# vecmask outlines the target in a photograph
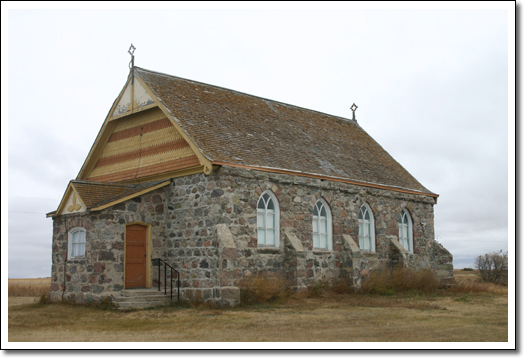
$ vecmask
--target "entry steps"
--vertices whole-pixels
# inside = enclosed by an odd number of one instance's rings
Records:
[[[114,296],[114,302],[119,309],[143,308],[166,304],[170,299],[170,295],[164,295],[164,289],[158,292],[158,287],[156,288],[147,289],[142,288],[138,289],[128,289],[122,290],[120,296]]]

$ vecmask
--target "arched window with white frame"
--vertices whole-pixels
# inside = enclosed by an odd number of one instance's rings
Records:
[[[313,211],[313,249],[325,249],[332,250],[332,222],[331,213],[328,205],[323,199],[319,199],[315,205]]]
[[[413,228],[412,221],[411,217],[409,213],[406,209],[403,209],[400,216],[399,221],[399,243],[409,252],[413,253]]]
[[[68,260],[73,259],[79,259],[85,257],[86,247],[86,230],[81,227],[76,227],[69,230],[68,235]]]
[[[275,196],[271,191],[267,190],[260,197],[257,204],[257,239],[258,245],[279,246],[279,227],[280,215],[278,202]]]
[[[359,246],[362,251],[366,251],[375,252],[375,240],[374,223],[374,219],[373,214],[370,207],[365,203],[360,207],[359,218]]]

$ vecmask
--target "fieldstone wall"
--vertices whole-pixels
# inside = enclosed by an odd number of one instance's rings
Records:
[[[100,212],[71,214],[58,216],[53,219],[53,242],[50,298],[54,300],[68,299],[80,302],[90,302],[112,294],[119,293],[124,287],[123,277],[124,263],[124,236],[126,224],[139,222],[151,225],[151,256],[163,258],[165,254],[165,216],[164,187],[152,192],[116,205]],[[67,245],[68,231],[74,227],[83,227],[86,231],[86,256],[82,259],[67,260]],[[156,267],[151,267],[152,286],[157,284],[156,280],[157,274]]]
[[[336,182],[229,167],[220,167],[210,175],[198,174],[188,177],[176,179],[168,203],[168,215],[171,219],[167,229],[168,257],[172,265],[182,271],[188,298],[201,298],[207,300],[220,300],[220,287],[236,287],[243,278],[260,273],[270,277],[284,274],[291,286],[303,288],[322,278],[350,277],[356,285],[373,270],[394,265],[400,263],[406,267],[435,269],[443,281],[452,282],[452,255],[434,240],[433,198],[421,195],[406,194]],[[280,242],[278,247],[257,247],[256,207],[259,197],[266,190],[271,190],[278,199],[280,208]],[[333,221],[333,250],[313,249],[312,230],[312,216],[313,208],[319,198],[324,199],[330,207]],[[362,203],[367,203],[372,209],[375,221],[376,252],[361,252],[358,248],[358,213]],[[410,212],[413,221],[414,253],[400,255],[391,243],[392,238],[398,241],[398,220],[404,207]],[[344,235],[349,236],[356,246],[356,250],[352,250]],[[231,236],[234,240],[233,247],[220,237]]]
[[[220,284],[217,278],[218,266],[216,225],[221,222],[221,218],[224,212],[222,208],[223,190],[216,187],[215,183],[202,173],[190,176],[175,179],[168,196],[167,205],[166,240],[166,258],[170,265],[179,271],[183,287],[181,294],[182,299],[213,301],[220,300]],[[228,222],[224,216],[224,223]]]

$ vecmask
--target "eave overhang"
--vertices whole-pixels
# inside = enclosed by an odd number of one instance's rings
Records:
[[[359,181],[337,177],[321,175],[313,173],[309,173],[276,168],[258,166],[235,164],[237,163],[230,163],[219,161],[212,161],[213,166],[228,166],[261,171],[282,174],[286,174],[331,181],[346,183],[355,185],[380,189],[410,194],[426,196],[434,198],[435,203],[436,205],[439,194],[418,191],[410,189],[397,187]]]

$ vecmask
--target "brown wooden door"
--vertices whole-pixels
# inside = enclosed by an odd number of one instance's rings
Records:
[[[146,268],[147,258],[146,241],[147,227],[136,224],[127,226],[126,231],[126,251],[125,286],[127,288],[146,288]]]

